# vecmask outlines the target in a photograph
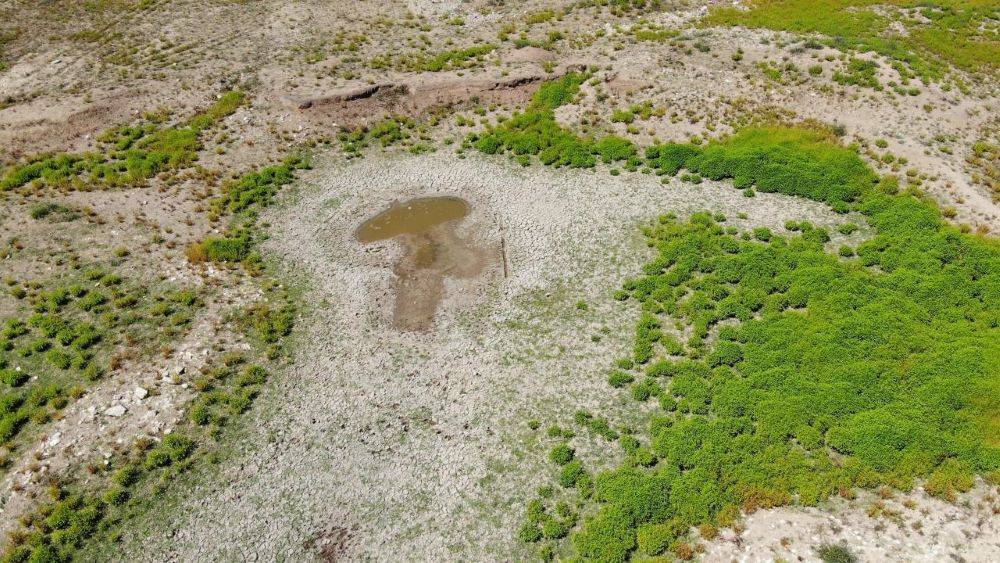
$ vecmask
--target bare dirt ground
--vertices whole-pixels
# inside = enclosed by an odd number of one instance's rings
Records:
[[[721,540],[710,543],[704,560],[750,562],[812,560],[816,558],[815,547],[822,544],[847,545],[862,561],[909,561],[918,562],[951,561],[994,562],[1000,554],[1000,531],[995,513],[996,500],[989,487],[980,482],[977,487],[951,504],[928,496],[921,490],[883,500],[866,492],[853,501],[836,500],[819,509],[772,509],[760,511],[746,518],[745,529],[739,536],[727,530]]]
[[[314,153],[317,165],[267,217],[272,236],[263,249],[286,278],[307,287],[293,365],[273,379],[235,435],[227,463],[204,473],[125,531],[122,545],[107,557],[123,560],[343,559],[406,560],[523,560],[531,555],[513,538],[526,500],[549,478],[545,440],[526,430],[528,421],[559,422],[581,407],[632,417],[606,385],[607,369],[628,345],[637,312],[610,297],[649,257],[638,226],[663,213],[713,210],[741,229],[805,219],[827,226],[849,220],[818,204],[767,194],[748,199],[724,183],[687,184],[640,174],[522,168],[504,159],[455,156],[452,142],[526,103],[540,83],[586,65],[595,70],[580,99],[558,110],[558,121],[590,135],[612,131],[638,142],[715,137],[760,114],[843,125],[844,140],[897,155],[895,163],[874,163],[882,171],[923,176],[922,188],[955,212],[953,219],[986,233],[1000,231],[1000,207],[964,165],[973,143],[994,122],[999,102],[996,83],[974,83],[969,93],[923,84],[919,95],[892,98],[831,82],[833,49],[802,50],[785,33],[695,28],[706,2],[677,2],[643,20],[682,29],[687,43],[637,41],[630,32],[637,20],[583,7],[545,25],[526,26],[526,16],[571,2],[232,0],[49,2],[11,0],[0,5],[0,156],[3,166],[38,153],[95,150],[100,132],[166,107],[173,123],[210,104],[223,91],[239,87],[249,100],[203,140],[197,169],[170,186],[156,178],[148,187],[108,191],[4,195],[0,205],[0,244],[19,249],[0,260],[3,278],[42,279],[62,269],[68,256],[105,261],[126,245],[129,273],[146,280],[178,280],[205,289],[213,297],[169,355],[126,364],[88,390],[11,462],[0,484],[0,531],[8,531],[37,504],[50,474],[82,472],[80,466],[143,436],[161,437],[184,417],[191,395],[187,376],[202,365],[206,350],[247,348],[222,320],[227,311],[260,296],[249,275],[188,264],[183,248],[220,228],[205,219],[205,195],[231,178],[302,147]],[[870,517],[871,497],[812,509],[788,508],[759,512],[706,546],[706,561],[815,560],[817,543],[845,541],[865,560],[1000,560],[995,500],[985,485],[951,505],[919,493],[884,501],[891,511]],[[492,259],[461,274],[433,281],[441,299],[425,333],[392,327],[402,246],[396,240],[362,246],[352,235],[360,223],[395,200],[436,195],[460,196],[471,204],[471,214],[455,226],[455,236]],[[438,152],[419,155],[370,148],[365,159],[351,162],[321,142],[390,114],[405,114],[428,128],[417,135]],[[489,42],[498,48],[466,67],[429,71],[406,59]],[[754,64],[765,61],[823,66],[822,76],[786,83],[768,80]],[[27,219],[30,206],[48,200],[90,211],[74,221],[56,223]],[[613,110],[646,101],[663,112],[629,125],[610,121]],[[578,437],[580,454],[599,466],[616,462],[597,444]],[[520,48],[498,37],[511,22],[536,44]],[[0,313],[9,314],[17,303],[4,293]],[[546,44],[546,32],[559,29],[566,37]],[[103,414],[118,404],[128,407],[123,417]],[[856,245],[864,229],[845,242]],[[831,249],[846,241],[835,234]]]

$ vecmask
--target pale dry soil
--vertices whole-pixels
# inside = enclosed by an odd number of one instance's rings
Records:
[[[639,419],[636,407],[605,383],[608,366],[628,349],[636,310],[613,300],[610,295],[650,257],[638,226],[670,210],[685,214],[702,208],[725,213],[741,229],[764,224],[778,231],[786,220],[807,218],[828,226],[845,220],[816,203],[767,194],[750,199],[723,183],[661,185],[654,175],[520,168],[504,161],[439,153],[431,156],[376,155],[357,162],[322,164],[269,220],[276,231],[266,248],[290,276],[302,278],[310,286],[294,366],[271,381],[231,460],[215,476],[188,490],[175,508],[131,525],[119,557],[170,560],[302,557],[305,551],[315,556],[382,560],[521,559],[529,554],[512,538],[525,504],[538,486],[551,482],[555,469],[546,461],[547,439],[527,428],[527,420],[567,424],[578,407],[611,414],[617,423]],[[495,249],[503,233],[510,275],[505,278],[498,259],[476,279],[449,278],[432,332],[402,332],[392,328],[393,264],[403,250],[392,240],[364,247],[352,235],[359,224],[394,200],[441,195],[461,196],[471,204],[471,214],[456,226],[459,234]],[[580,436],[573,441],[583,457],[599,467],[614,463],[613,449]]]
[[[745,518],[746,530],[738,537],[730,530],[724,531],[719,540],[710,543],[704,557],[706,561],[760,562],[818,560],[815,547],[824,544],[839,544],[847,546],[862,562],[897,561],[930,563],[945,561],[986,563],[1000,561],[1000,520],[995,515],[996,505],[995,488],[980,482],[972,491],[961,495],[953,504],[929,496],[920,489],[888,499],[879,499],[870,493],[862,492],[854,502],[837,499],[817,508],[785,507],[760,511]],[[884,509],[873,517],[867,512],[872,503],[882,503]]]

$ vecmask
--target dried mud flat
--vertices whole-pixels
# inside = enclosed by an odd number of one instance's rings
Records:
[[[580,406],[628,416],[604,378],[613,358],[622,353],[637,311],[613,301],[610,294],[648,257],[638,226],[660,214],[708,209],[726,214],[740,228],[763,225],[777,229],[788,220],[806,218],[823,225],[844,221],[819,204],[765,193],[749,200],[726,184],[660,184],[656,177],[637,174],[614,177],[598,171],[525,170],[503,162],[439,154],[427,156],[375,156],[358,162],[322,164],[270,219],[277,229],[267,249],[287,273],[309,287],[304,300],[311,305],[294,366],[262,396],[263,403],[237,437],[238,450],[217,476],[204,477],[186,491],[177,505],[130,527],[120,559],[170,560],[314,557],[331,560],[518,560],[528,556],[513,535],[524,502],[551,472],[536,434],[527,429],[526,421],[563,422]],[[446,195],[469,201],[471,213],[455,227],[458,235],[496,249],[502,232],[511,269],[506,279],[497,260],[473,278],[450,278],[432,331],[417,333],[392,328],[393,265],[405,250],[397,241],[366,247],[353,238],[357,225],[394,200]],[[756,559],[773,532],[754,524],[761,518],[772,524],[783,518],[818,519],[812,511],[787,509],[752,516],[739,545],[724,535],[708,548],[709,560]],[[598,467],[616,462],[596,441],[578,452]],[[862,528],[872,542],[895,532]],[[975,527],[971,511],[958,519],[960,529]],[[803,524],[803,541],[815,533]],[[579,300],[589,304],[584,312],[574,306]]]

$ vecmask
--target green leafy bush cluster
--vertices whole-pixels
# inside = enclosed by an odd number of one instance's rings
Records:
[[[396,55],[386,54],[376,56],[370,61],[369,66],[374,69],[385,69],[392,68],[399,71],[410,72],[436,72],[469,68],[481,64],[483,57],[494,51],[497,47],[492,44],[480,44],[458,49],[443,51],[429,57],[421,52],[415,52]]]
[[[649,416],[645,432],[618,440],[628,456],[620,468],[594,474],[591,488],[579,496],[593,508],[571,535],[573,548],[584,560],[623,561],[635,554],[685,553],[687,529],[701,524],[730,525],[740,513],[791,503],[810,505],[854,487],[890,486],[908,490],[920,479],[929,493],[949,499],[973,486],[973,474],[1000,477],[1000,298],[1000,242],[965,233],[943,221],[935,205],[910,194],[885,193],[857,155],[805,129],[756,128],[716,142],[684,163],[707,175],[765,182],[765,168],[779,178],[769,189],[829,202],[853,201],[875,233],[848,260],[826,251],[827,232],[802,221],[789,236],[769,235],[744,238],[720,225],[710,213],[696,213],[684,222],[668,214],[645,231],[658,255],[622,290],[643,309],[636,330],[636,362],[620,362],[610,383],[630,387],[636,400],[658,399],[661,409]],[[679,323],[691,336],[681,359],[663,343],[665,329]],[[576,483],[562,475],[572,462],[559,449],[551,458],[562,465],[557,480],[566,487]],[[583,464],[573,470],[588,475]]]
[[[350,157],[359,157],[364,149],[376,143],[385,148],[399,143],[408,144],[415,131],[419,131],[418,123],[413,119],[403,116],[391,116],[380,120],[369,126],[360,126],[353,129],[343,129],[338,136],[342,150]],[[414,144],[410,146],[411,152],[422,150],[419,144]]]
[[[997,20],[1000,12],[995,2],[976,0],[941,0],[931,3],[914,0],[833,0],[821,2],[810,0],[753,0],[744,8],[721,6],[712,9],[703,21],[703,25],[743,26],[753,28],[765,28],[807,34],[821,34],[827,37],[823,42],[835,48],[860,52],[874,51],[910,68],[912,73],[925,79],[939,79],[946,71],[949,64],[966,71],[985,72],[995,69],[1000,56],[1000,43],[988,22]],[[890,31],[894,25],[902,25],[907,32],[901,34]],[[910,14],[919,10],[919,18]]]
[[[883,88],[877,77],[878,65],[875,61],[860,59],[852,57],[848,62],[844,70],[836,70],[833,75],[833,80],[838,83],[844,85],[852,85],[871,88],[875,90],[882,90]]]
[[[133,352],[150,353],[188,323],[189,313],[198,303],[197,295],[191,290],[176,290],[153,295],[148,290],[100,267],[93,267],[63,279],[44,284],[31,282],[19,286],[20,316],[4,318],[0,332],[0,402],[4,406],[0,415],[0,444],[15,450],[20,432],[31,425],[44,423],[93,381],[99,379],[121,346],[137,346]]]
[[[544,539],[553,540],[565,537],[576,524],[578,517],[566,502],[558,503],[551,514],[539,498],[529,503],[527,508],[525,521],[518,533],[519,539],[526,542],[536,542]]]
[[[194,162],[201,147],[199,137],[203,131],[230,114],[243,102],[244,94],[233,91],[221,96],[211,107],[187,121],[174,127],[160,129],[155,123],[132,126],[124,126],[104,132],[98,139],[106,148],[106,153],[39,155],[22,164],[11,167],[0,178],[0,192],[22,187],[32,182],[45,186],[70,185],[78,189],[99,186],[124,186],[140,184],[162,171],[186,167]]]
[[[745,129],[731,137],[710,143],[701,151],[684,162],[685,167],[707,178],[715,180],[731,178],[735,187],[742,189],[752,187],[759,191],[799,196],[832,204],[854,201],[874,184],[878,178],[853,150],[834,144],[830,133],[819,128],[770,126]]]
[[[575,73],[569,73],[560,79],[544,83],[535,94],[532,102],[524,112],[516,114],[480,135],[471,135],[470,140],[476,149],[487,154],[509,152],[516,156],[523,157],[537,156],[543,164],[579,168],[593,167],[596,163],[596,147],[592,141],[582,138],[560,126],[555,120],[554,109],[571,101],[577,93],[586,75]]]
[[[477,59],[495,50],[497,46],[490,44],[482,44],[460,49],[451,50],[440,53],[423,64],[423,70],[434,72],[456,68],[463,68],[470,60]]]
[[[578,92],[580,85],[588,75],[579,73],[569,73],[562,78],[544,83],[535,94],[532,102],[524,112],[517,113],[481,134],[471,134],[468,141],[475,149],[487,154],[509,153],[524,164],[530,163],[531,157],[536,157],[541,164],[579,168],[590,168],[596,165],[598,156],[606,164],[625,161],[627,170],[636,170],[643,162],[637,147],[631,141],[615,135],[607,135],[596,140],[580,136],[558,124],[555,119],[554,110],[572,100]],[[644,118],[655,112],[649,103],[632,106],[629,111],[632,120],[637,114]]]
[[[202,392],[194,402],[189,412],[189,418],[198,425],[212,424],[222,427],[231,417],[239,415],[249,409],[267,378],[267,371],[259,365],[248,365],[241,370],[234,366],[225,366],[210,370],[198,379],[198,388]]]
[[[227,213],[233,216],[232,224],[225,234],[218,236],[210,236],[188,247],[187,256],[189,260],[196,263],[205,261],[222,262],[240,262],[253,258],[253,250],[259,237],[254,228],[260,210],[270,205],[281,188],[295,180],[295,170],[309,166],[301,157],[290,157],[280,164],[267,167],[255,172],[248,173],[226,186],[224,195],[213,203],[212,215],[217,217]]]

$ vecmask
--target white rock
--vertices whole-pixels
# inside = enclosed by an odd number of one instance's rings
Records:
[[[145,388],[140,387],[136,387],[134,392],[136,399],[141,400],[147,397],[149,393]]]
[[[120,417],[124,415],[127,409],[123,405],[117,404],[105,410],[105,415],[113,417]]]

